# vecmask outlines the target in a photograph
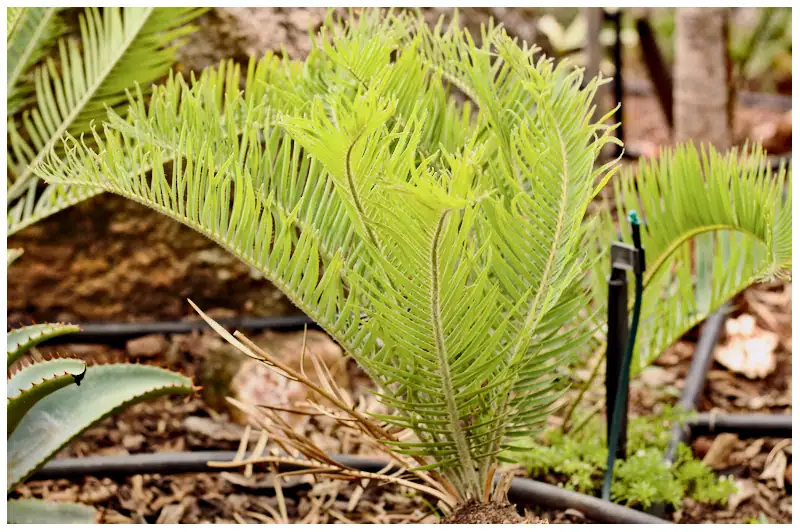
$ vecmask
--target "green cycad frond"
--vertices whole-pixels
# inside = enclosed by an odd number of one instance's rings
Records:
[[[634,374],[648,365],[670,345],[724,303],[749,286],[766,278],[787,277],[791,270],[791,176],[784,170],[772,173],[761,147],[744,148],[741,153],[734,149],[724,155],[709,147],[699,152],[690,144],[666,150],[655,161],[641,161],[636,172],[626,171],[615,184],[616,207],[611,210],[601,212],[595,246],[603,255],[591,279],[596,301],[602,304],[605,300],[609,244],[617,238],[614,217],[623,221],[627,212],[634,209],[641,214],[646,225],[641,235],[647,261],[642,314],[632,370]],[[630,227],[621,223],[623,239],[630,241]]]
[[[559,392],[559,372],[575,355],[587,349],[592,328],[591,288],[582,283],[584,273],[604,257],[587,245],[596,235],[594,226],[582,223],[588,204],[612,172],[593,166],[612,129],[590,123],[591,101],[599,81],[582,86],[580,73],[533,57],[534,51],[519,47],[499,29],[487,29],[481,49],[474,46],[465,32],[427,33],[420,21],[393,15],[376,19],[370,11],[346,30],[327,29],[304,65],[269,57],[248,66],[244,91],[240,91],[240,71],[228,64],[206,72],[191,86],[176,76],[154,92],[148,106],[138,94],[126,119],[113,112],[92,145],[70,139],[63,153],[53,149],[36,171],[50,182],[101,188],[144,203],[205,234],[265,275],[363,366],[377,385],[380,399],[394,411],[383,419],[414,431],[415,439],[392,443],[401,451],[419,457],[422,467],[439,467],[465,499],[481,496],[507,438],[528,434],[540,427]],[[473,96],[479,108],[452,103],[448,81]]]
[[[374,26],[330,34],[330,42],[313,51],[304,70],[268,58],[249,66],[245,92],[240,94],[237,69],[209,70],[190,88],[179,76],[155,91],[147,109],[139,96],[125,120],[112,112],[102,135],[95,135],[96,148],[71,140],[62,156],[55,150],[37,170],[50,181],[99,187],[142,202],[202,232],[263,273],[354,356],[378,385],[383,402],[395,409],[390,422],[413,429],[418,440],[396,443],[400,451],[434,458],[424,466],[440,468],[466,498],[479,498],[506,436],[535,431],[556,394],[552,370],[577,350],[578,339],[561,331],[586,299],[575,279],[581,271],[579,221],[596,185],[592,160],[607,138],[600,128],[569,120],[587,111],[592,92],[580,89],[580,78],[545,63],[535,64],[503,35],[494,37],[502,52],[494,64],[518,81],[537,113],[519,118],[515,127],[486,120],[483,110],[474,117],[468,108],[449,103],[440,75],[427,66],[415,45],[399,51],[378,38],[405,22],[391,17]],[[532,273],[530,286],[512,285],[511,270]],[[291,95],[294,84],[310,101],[302,102]],[[496,139],[506,135],[511,151],[503,152]],[[512,198],[496,195],[500,189],[513,190]],[[527,69],[538,69],[538,77],[525,78]],[[171,176],[163,169],[171,161]]]
[[[24,79],[26,72],[41,59],[44,50],[62,34],[66,27],[58,16],[58,11],[62,8],[54,7],[23,7],[21,8],[7,8],[7,115],[13,115],[23,106],[33,93],[33,86]]]
[[[98,193],[99,189],[74,189],[57,185],[48,187],[41,193],[32,169],[52,149],[61,149],[61,138],[66,134],[77,135],[88,131],[92,122],[105,117],[107,107],[115,108],[127,100],[126,91],[138,81],[146,86],[165,74],[175,59],[176,40],[194,29],[184,23],[199,13],[196,8],[108,8],[88,8],[80,21],[80,46],[75,40],[59,40],[58,62],[48,57],[33,73],[33,83],[36,105],[17,119],[11,117],[8,122],[9,131],[7,204],[12,214],[7,222],[9,235],[51,214]],[[20,50],[18,67],[24,70],[32,58],[25,55],[26,50]]]
[[[578,286],[584,270],[591,265],[582,246],[583,236],[579,229],[589,203],[599,187],[609,179],[611,164],[596,169],[594,164],[605,143],[615,141],[609,135],[612,128],[590,123],[593,96],[600,81],[594,80],[581,89],[581,74],[563,63],[555,67],[550,61],[534,58],[535,50],[519,48],[500,30],[491,28],[484,33],[482,49],[474,47],[468,34],[451,28],[443,38],[430,34],[427,61],[474,98],[486,120],[481,124],[488,136],[497,140],[499,147],[492,162],[482,172],[487,185],[505,192],[499,199],[485,202],[494,254],[504,260],[495,260],[494,271],[511,319],[505,364],[518,368],[517,376],[505,384],[510,393],[510,415],[496,429],[509,435],[529,434],[541,426],[548,412],[542,406],[554,402],[558,369],[587,347],[593,330],[584,310],[589,306],[589,293]]]
[[[225,73],[209,71],[190,89],[179,75],[157,91],[151,103],[148,123],[138,123],[136,119],[144,116],[133,110],[127,122],[116,116],[102,134],[94,133],[96,149],[74,139],[67,141],[63,156],[53,150],[36,171],[53,183],[64,182],[80,186],[97,186],[147,205],[197,230],[221,245],[269,278],[300,307],[330,331],[349,326],[351,316],[343,312],[352,296],[345,294],[340,273],[342,261],[339,251],[325,257],[320,250],[324,249],[313,226],[298,236],[295,225],[302,206],[299,201],[288,213],[282,200],[303,196],[301,200],[324,199],[325,181],[312,179],[318,173],[319,163],[302,162],[290,140],[276,137],[265,120],[266,110],[256,97],[245,99],[239,94],[237,69],[230,69]],[[336,223],[318,212],[318,218],[330,224],[324,237],[329,238]],[[292,192],[293,187],[304,182],[302,191]],[[172,162],[170,176],[163,165]],[[345,342],[347,350],[355,347]],[[263,146],[260,138],[269,139]]]
[[[10,38],[11,33],[19,20],[21,15],[24,11],[25,8],[19,7],[9,7],[6,9],[7,13],[7,39]]]

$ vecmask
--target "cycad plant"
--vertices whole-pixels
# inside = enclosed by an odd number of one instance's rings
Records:
[[[62,138],[65,134],[77,136],[89,132],[93,122],[102,120],[108,107],[124,114],[127,101],[126,92],[139,82],[147,92],[151,83],[165,76],[173,64],[183,36],[195,29],[186,23],[204,10],[195,8],[156,8],[124,7],[85,8],[79,15],[78,28],[73,28],[66,18],[63,7],[20,7],[7,9],[7,116],[8,132],[7,155],[7,228],[9,236],[42,219],[101,192],[99,188],[77,188],[61,185],[44,186],[31,169],[51,150],[63,151]]]
[[[141,202],[205,234],[263,274],[338,341],[374,380],[380,400],[393,412],[379,419],[414,436],[388,441],[396,452],[410,456],[451,490],[457,505],[470,501],[487,502],[499,454],[519,437],[538,434],[561,391],[567,365],[592,350],[590,339],[597,331],[591,276],[605,252],[595,244],[616,237],[603,222],[584,220],[589,204],[615,171],[614,163],[595,167],[602,146],[615,141],[611,127],[591,122],[593,97],[601,79],[582,84],[581,72],[537,56],[537,50],[512,41],[500,27],[487,26],[478,45],[456,22],[431,29],[409,14],[367,10],[344,21],[328,20],[307,60],[298,63],[270,55],[249,63],[243,80],[239,66],[225,62],[188,84],[179,74],[154,91],[149,102],[135,94],[126,119],[112,111],[91,144],[68,137],[64,154],[53,153],[35,170],[50,182],[107,190]],[[667,172],[713,205],[730,202],[730,230],[752,231],[772,251],[787,227],[761,232],[746,225],[756,218],[776,229],[787,205],[771,203],[779,183],[765,170],[749,180],[736,179],[739,169],[760,161],[749,153],[741,164],[724,164],[712,184],[684,162],[695,150],[687,146],[683,152],[665,154],[648,180]],[[706,225],[710,217],[682,217],[675,245],[720,225]],[[644,212],[650,231],[659,226],[658,213]],[[710,149],[705,155],[711,162],[725,159]],[[662,192],[640,184],[639,192]]]

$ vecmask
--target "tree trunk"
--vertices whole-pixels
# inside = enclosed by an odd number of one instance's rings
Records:
[[[728,53],[728,20],[730,8],[678,8],[676,16],[676,47],[674,71],[674,140],[678,142],[693,140],[696,144],[709,143],[720,149],[727,149],[731,143],[733,90],[731,62]]]

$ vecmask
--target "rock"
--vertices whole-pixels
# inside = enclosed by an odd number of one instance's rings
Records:
[[[212,9],[196,21],[200,29],[189,37],[187,43],[180,51],[180,63],[186,71],[199,71],[207,67],[217,65],[220,60],[230,58],[240,62],[246,62],[250,56],[259,58],[269,51],[279,52],[283,46],[292,59],[303,59],[311,49],[311,44],[308,34],[321,25],[327,12],[325,8],[267,7],[218,7]]]
[[[310,390],[301,383],[287,379],[261,362],[247,357],[242,363],[232,380],[230,386],[230,394],[243,403],[253,405],[265,404],[279,406],[285,408],[298,408],[298,404],[310,398]],[[325,334],[319,331],[312,330],[307,332],[306,343],[306,353],[303,369],[310,380],[318,384],[320,383],[309,353],[313,353],[328,369],[337,385],[344,390],[349,390],[349,377],[346,370],[346,360],[340,347]],[[301,353],[304,333],[280,333],[268,332],[253,340],[257,345],[294,370],[300,373]],[[287,412],[281,412],[282,417],[292,424],[296,423],[304,416]],[[253,422],[237,409],[232,412],[232,417],[238,422]]]
[[[784,480],[786,484],[787,485],[791,486],[792,482],[792,467],[791,462],[786,468],[785,472],[784,473]]]
[[[735,372],[740,373],[751,379],[764,378],[776,369],[776,360],[774,352],[779,343],[778,335],[757,327],[753,315],[743,314],[737,318],[728,320],[725,327],[728,337],[726,343],[715,348],[714,357],[718,363]]]
[[[169,344],[165,337],[157,334],[145,336],[128,341],[126,345],[126,350],[128,354],[134,357],[152,357],[165,352]]]

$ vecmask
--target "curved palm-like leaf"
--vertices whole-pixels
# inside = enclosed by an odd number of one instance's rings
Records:
[[[8,235],[12,234],[45,217],[99,193],[99,189],[65,187],[61,185],[49,186],[40,192],[40,184],[32,172],[32,167],[39,163],[50,149],[61,149],[61,138],[67,133],[77,135],[89,131],[90,123],[106,116],[106,107],[116,108],[127,100],[126,92],[138,81],[146,86],[165,74],[173,62],[180,38],[195,29],[184,24],[200,12],[197,8],[120,8],[106,7],[101,11],[97,8],[87,8],[80,20],[80,45],[76,40],[60,39],[58,45],[58,62],[49,56],[34,70],[32,83],[25,84],[34,88],[35,103],[34,108],[8,120],[9,135],[7,204],[9,208]],[[31,39],[51,27],[52,10],[33,10],[21,16],[33,22],[18,22],[21,50],[9,49],[16,54],[9,62],[9,83],[16,83],[20,74],[41,57],[32,48],[37,41]]]
[[[634,209],[642,214],[646,228],[641,233],[647,259],[640,326],[632,369],[633,375],[650,364],[670,345],[724,303],[749,286],[764,279],[787,277],[791,271],[791,177],[784,168],[773,174],[762,149],[754,147],[722,154],[710,147],[698,152],[691,144],[664,150],[656,160],[640,162],[637,172],[626,171],[615,184],[616,206],[601,212],[594,246],[603,255],[591,277],[595,301],[602,307],[605,302],[605,280],[609,269],[608,247],[617,235],[615,219],[624,219],[626,213]],[[622,224],[622,237],[630,242],[630,228]]]
[[[527,250],[544,267],[525,267],[540,274],[544,290],[503,293],[496,279],[509,270],[502,245],[477,241],[475,233],[496,230],[503,203],[483,209],[495,184],[481,177],[481,171],[495,164],[496,145],[481,146],[480,131],[500,136],[484,123],[465,132],[432,133],[426,103],[434,109],[442,94],[411,104],[411,96],[445,89],[412,54],[400,54],[393,64],[383,53],[350,54],[346,36],[321,50],[336,68],[319,69],[334,81],[355,72],[361,81],[342,85],[343,90],[318,93],[308,105],[274,102],[288,73],[276,62],[249,68],[247,90],[239,97],[224,73],[209,73],[190,89],[177,77],[155,93],[148,110],[137,101],[127,121],[112,115],[104,135],[96,135],[97,150],[71,140],[62,159],[55,151],[41,170],[50,180],[103,188],[143,202],[201,231],[265,274],[360,361],[382,390],[384,401],[398,410],[392,423],[413,428],[421,441],[401,444],[403,452],[429,455],[450,476],[464,495],[478,497],[508,428],[521,432],[541,421],[542,407],[552,401],[553,382],[545,374],[559,359],[551,356],[574,347],[556,334],[568,313],[556,304],[580,268],[567,265],[579,241],[566,233],[579,218],[580,202],[568,204],[565,195],[581,191],[586,202],[595,186],[592,159],[574,148],[592,141],[597,130],[581,123],[562,132],[566,145],[550,152],[550,161],[528,173],[570,166],[557,187],[541,189],[548,202],[558,197],[565,220],[554,236],[551,257],[539,257],[540,247]],[[534,96],[544,102],[561,86],[575,98],[582,90],[575,76],[563,84],[560,70],[544,67]],[[508,134],[521,157],[530,157],[542,134],[536,121]],[[536,120],[566,125],[566,114],[585,111],[588,90],[576,105],[563,97],[564,108],[542,109]],[[520,59],[507,37],[495,37],[519,69],[536,67]],[[262,84],[276,120],[249,90]],[[349,64],[360,57],[382,58],[381,65]],[[452,153],[441,147],[446,134],[458,149]],[[503,227],[502,238],[515,247],[520,243]],[[514,180],[521,202],[525,201],[516,177],[499,176],[495,179]],[[423,80],[413,89],[401,82],[412,77]],[[163,162],[174,161],[172,176],[165,174]],[[534,352],[528,350],[535,337],[542,346]],[[536,189],[543,185],[532,179],[523,186]],[[371,39],[377,50],[384,50],[381,39]],[[582,185],[562,187],[580,176]],[[320,199],[334,209],[319,209]]]
[[[19,109],[30,97],[33,91],[32,84],[23,82],[26,72],[40,60],[46,48],[56,40],[64,31],[66,27],[58,17],[58,13],[61,8],[55,7],[23,7],[21,8],[7,8],[7,115],[14,115]]]
[[[17,259],[22,255],[24,251],[20,248],[11,248],[7,250],[7,267],[11,265]]]
[[[559,368],[588,347],[592,326],[589,289],[580,282],[600,255],[586,245],[594,236],[594,226],[581,224],[590,200],[611,174],[611,166],[594,168],[598,153],[611,140],[608,127],[590,124],[591,102],[598,80],[582,86],[580,74],[534,57],[534,50],[519,47],[499,29],[487,29],[480,48],[463,32],[429,33],[421,21],[390,15],[375,20],[370,10],[345,30],[328,29],[303,66],[269,57],[248,66],[244,92],[239,90],[239,71],[228,64],[207,72],[191,87],[177,76],[155,91],[148,106],[141,97],[134,99],[127,120],[112,112],[101,134],[95,133],[92,145],[70,138],[63,153],[53,150],[35,170],[50,182],[101,188],[143,203],[203,233],[264,274],[355,357],[378,385],[381,400],[395,410],[383,419],[414,431],[415,439],[394,443],[398,451],[425,457],[420,466],[441,468],[464,499],[480,497],[506,439],[536,431],[559,393]],[[448,82],[472,96],[479,109],[449,103]]]

